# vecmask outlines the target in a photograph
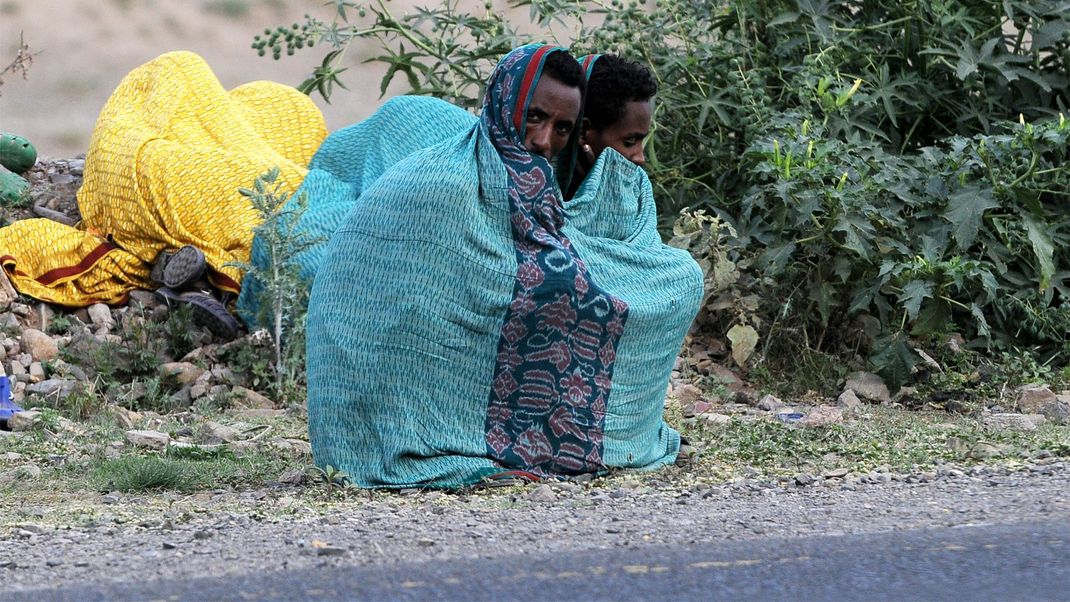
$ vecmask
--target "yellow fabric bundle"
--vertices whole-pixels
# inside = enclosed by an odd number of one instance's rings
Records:
[[[84,182],[77,196],[83,222],[80,230],[42,219],[26,220],[0,230],[0,261],[18,291],[42,300],[73,306],[121,302],[132,288],[153,288],[148,278],[152,261],[161,250],[191,244],[203,251],[209,266],[209,279],[220,289],[238,291],[242,273],[227,263],[248,261],[255,226],[259,219],[249,200],[239,194],[238,187],[250,187],[256,177],[278,166],[282,191],[293,192],[303,181],[309,161],[327,133],[323,116],[308,97],[287,86],[267,81],[248,83],[227,93],[202,58],[190,52],[171,52],[137,68],[124,78],[101,112],[87,153]]]

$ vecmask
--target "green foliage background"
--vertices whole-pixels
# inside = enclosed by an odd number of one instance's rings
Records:
[[[1070,90],[1070,1],[867,0],[863,1],[777,0],[622,2],[618,0],[519,0],[532,20],[578,54],[612,51],[650,64],[660,81],[654,131],[645,148],[663,224],[711,270],[722,270],[708,299],[708,323],[722,332],[739,323],[754,327],[765,342],[762,355],[792,355],[791,341],[816,352],[850,356],[859,351],[894,384],[905,383],[917,358],[908,340],[959,333],[974,347],[1031,352],[1041,364],[1054,368],[1070,361],[1070,124],[1065,119]],[[342,59],[352,40],[375,39],[388,69],[381,88],[403,76],[416,94],[430,94],[476,108],[487,75],[504,52],[531,39],[489,2],[480,10],[464,10],[453,0],[399,16],[386,1],[355,2],[335,0],[336,17],[330,24],[306,15],[306,23],[265,30],[252,47],[275,56],[312,46],[325,49],[322,63],[301,87],[327,96],[344,80]]]

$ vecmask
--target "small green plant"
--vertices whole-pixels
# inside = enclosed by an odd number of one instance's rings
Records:
[[[79,386],[70,394],[63,399],[57,409],[67,417],[73,420],[84,420],[92,418],[101,412],[107,405],[107,401],[101,392],[99,380],[86,383]]]
[[[148,375],[155,374],[161,362],[160,358],[167,352],[167,341],[161,334],[161,326],[146,317],[143,309],[126,313],[120,324],[119,333],[124,342],[120,349],[123,362],[131,375]]]
[[[181,409],[174,395],[181,387],[178,382],[171,377],[153,376],[136,376],[126,389],[126,394],[119,397],[118,402],[125,407],[138,411],[150,411],[165,414]]]
[[[168,447],[165,457],[173,459],[202,461],[219,459],[232,460],[236,459],[234,452],[225,446],[179,446],[173,445]]]
[[[254,232],[264,251],[265,265],[259,266],[254,262],[236,265],[246,271],[243,286],[256,287],[260,311],[256,317],[257,325],[267,330],[273,343],[272,380],[270,387],[275,398],[280,401],[295,390],[304,370],[305,348],[305,321],[311,285],[301,277],[296,260],[296,255],[322,241],[300,231],[297,225],[307,206],[307,198],[303,195],[293,196],[281,190],[278,182],[279,169],[275,168],[255,179],[252,190],[243,188],[238,191],[250,201],[263,220]]]
[[[162,331],[172,353],[176,357],[182,357],[197,347],[197,330],[193,327],[192,310],[190,306],[184,304],[169,311],[165,320],[162,325]]]
[[[1017,349],[1009,352],[1002,352],[997,366],[1009,385],[1014,386],[1025,384],[1037,384],[1046,383],[1053,374],[1051,366],[1038,362],[1035,353],[1024,349]]]
[[[311,468],[318,478],[324,485],[328,491],[339,489],[343,489],[351,486],[351,480],[348,474],[330,465],[326,465],[323,469],[315,466]]]
[[[63,314],[61,314],[54,317],[49,324],[47,329],[49,334],[58,335],[63,335],[68,333],[71,329],[73,324],[70,317]]]
[[[95,468],[91,474],[91,480],[98,490],[132,492],[163,490],[181,491],[186,492],[207,487],[211,484],[195,462],[187,459],[177,459],[155,456],[126,456],[104,462]]]

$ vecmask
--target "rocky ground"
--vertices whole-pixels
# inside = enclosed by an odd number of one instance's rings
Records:
[[[312,468],[301,402],[269,395],[264,369],[271,342],[256,332],[225,342],[191,326],[189,318],[160,305],[149,291],[134,291],[127,306],[63,309],[5,291],[0,277],[0,364],[12,382],[15,402],[24,406],[0,433],[0,572],[5,589],[56,587],[88,580],[152,579],[318,565],[470,557],[820,533],[854,533],[1041,519],[1068,515],[1070,392],[1041,383],[1000,389],[986,400],[907,387],[893,396],[878,376],[853,372],[833,398],[812,394],[781,400],[729,369],[728,355],[720,341],[691,341],[680,358],[666,399],[669,418],[691,441],[679,465],[651,473],[621,473],[595,479],[448,493],[411,490],[397,493],[359,491]],[[75,223],[83,159],[41,161],[26,175],[34,191],[27,206],[3,209],[7,222],[39,216]],[[186,485],[121,484],[100,474],[115,462],[161,457],[199,461],[220,471]],[[962,403],[942,403],[940,412],[910,411],[950,397]]]

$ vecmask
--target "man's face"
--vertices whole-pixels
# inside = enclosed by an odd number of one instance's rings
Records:
[[[581,106],[581,96],[579,88],[568,86],[548,76],[543,76],[539,81],[534,91],[526,116],[525,147],[527,151],[544,157],[550,161],[565,147],[576,125]]]
[[[608,126],[600,131],[589,128],[584,133],[583,142],[591,147],[591,153],[596,159],[605,148],[612,148],[636,165],[643,166],[645,162],[645,156],[643,150],[643,141],[649,133],[652,120],[652,98],[644,101],[631,101],[626,104],[623,117],[615,123]]]

